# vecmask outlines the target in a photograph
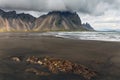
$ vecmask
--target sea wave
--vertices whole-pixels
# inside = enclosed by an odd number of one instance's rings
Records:
[[[85,40],[91,40],[104,41],[115,41],[120,42],[120,32],[48,32],[50,33],[45,33],[42,35],[51,35],[57,37],[67,38],[72,39]]]
[[[44,33],[0,33],[0,39],[14,38],[15,40],[15,38],[26,39],[35,39],[40,37],[41,36],[53,36],[58,37],[71,39],[82,40],[89,40],[104,41],[109,41],[120,42],[120,32],[46,32]]]

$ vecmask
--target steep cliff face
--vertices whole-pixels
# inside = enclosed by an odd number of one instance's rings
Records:
[[[82,26],[88,30],[91,31],[95,31],[90,24],[86,22],[87,23],[83,23]]]
[[[2,32],[7,31],[28,31],[33,29],[35,20],[37,19],[32,16],[31,15],[22,13],[23,14],[16,14],[16,12],[15,11],[5,12],[1,10],[0,11],[0,31],[4,31]]]
[[[84,27],[81,23],[81,21],[78,15],[76,14],[78,13],[68,12],[64,12],[56,11],[50,12],[46,15],[43,15],[38,18],[36,18],[28,14],[23,14],[25,13],[20,14],[16,14],[16,12],[15,11],[5,12],[2,10],[0,10],[0,32],[9,31],[57,31],[66,30],[70,31],[75,30],[89,30],[88,28]]]
[[[80,18],[79,17],[76,13],[66,12],[61,12],[55,11],[57,12],[51,12],[46,15],[44,15],[38,18],[35,23],[36,24],[35,27],[36,30],[41,30],[45,31],[54,30],[86,30],[86,29],[82,27]]]

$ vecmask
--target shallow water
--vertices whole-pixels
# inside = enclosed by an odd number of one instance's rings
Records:
[[[44,33],[0,33],[0,39],[11,38],[17,38],[28,39],[35,38],[39,38],[39,36],[52,36],[64,38],[74,39],[81,40],[88,40],[103,41],[107,41],[120,42],[120,32],[48,32]]]
[[[73,39],[86,40],[91,40],[104,41],[111,41],[120,42],[120,32],[50,32],[52,33],[48,33],[45,35],[49,34],[47,35],[53,35],[57,37],[60,37]]]

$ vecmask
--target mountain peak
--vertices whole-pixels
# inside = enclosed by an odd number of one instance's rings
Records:
[[[0,11],[0,12],[4,12],[1,8]]]
[[[49,15],[54,14],[65,15],[65,16],[67,15],[71,15],[75,14],[73,15],[78,14],[76,12],[64,11],[52,11],[47,14]]]
[[[91,25],[87,22],[85,23],[84,23],[81,25],[87,29],[87,30],[94,31],[94,30]]]
[[[0,10],[0,14],[1,16],[4,12],[1,8]]]
[[[63,31],[64,29],[64,31],[68,30],[66,31],[81,30],[87,30],[89,29],[85,27],[81,24],[81,20],[80,18],[76,12],[62,11],[53,11],[48,13],[48,14],[40,16],[39,18],[36,18],[30,15],[31,14],[27,14],[21,13],[22,14],[17,14],[16,11],[13,11],[5,12],[2,10],[0,10],[0,32],[1,30],[4,31]]]
[[[46,15],[39,17],[40,18],[36,20],[39,22],[37,22],[39,26],[35,26],[38,28],[42,29],[44,31],[49,31],[54,30],[52,31],[61,30],[86,30],[82,27],[81,22],[81,21],[79,17],[76,12],[62,11],[54,11],[50,12]]]

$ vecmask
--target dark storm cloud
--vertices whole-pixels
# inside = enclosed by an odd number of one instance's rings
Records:
[[[95,15],[99,15],[103,14],[106,10],[113,9],[115,9],[120,10],[119,4],[120,6],[120,1],[118,0],[0,0],[0,8],[6,9],[19,10],[25,10],[40,11],[51,11],[55,10],[59,11],[57,10],[64,11],[75,11],[83,13]]]

